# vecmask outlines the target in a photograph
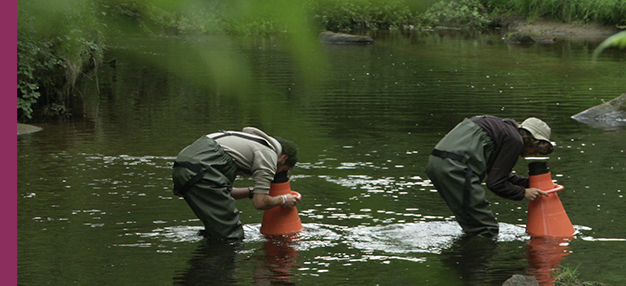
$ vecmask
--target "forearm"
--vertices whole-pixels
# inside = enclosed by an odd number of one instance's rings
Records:
[[[276,196],[272,196],[265,194],[255,194],[253,200],[254,205],[256,209],[261,210],[265,210],[270,209],[277,206],[286,207],[292,207],[296,205],[296,203],[300,202],[302,198],[297,197],[292,194],[285,194]]]
[[[253,203],[256,209],[261,210],[265,210],[270,209],[277,206],[283,206],[285,203],[285,198],[283,195],[277,196],[272,196],[265,194],[255,194],[253,199]]]
[[[245,187],[241,188],[233,188],[231,192],[231,196],[235,199],[237,200],[242,199],[250,198],[250,191],[248,187]]]

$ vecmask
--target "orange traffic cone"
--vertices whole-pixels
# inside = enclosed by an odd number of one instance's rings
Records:
[[[265,235],[290,235],[302,231],[303,227],[296,208],[295,206],[290,208],[279,206],[267,210],[265,210],[261,227],[260,232]],[[295,196],[302,197],[298,192],[291,191],[288,179],[284,182],[271,182],[269,196],[278,196],[286,194],[291,194]]]
[[[552,181],[549,170],[545,162],[533,162],[529,164],[529,186],[543,190],[549,194],[547,198],[543,196],[533,201],[529,202],[528,208],[527,223],[526,230],[532,237],[543,236],[568,237],[573,235],[575,231],[571,222],[556,192],[565,189],[560,185],[555,185]]]

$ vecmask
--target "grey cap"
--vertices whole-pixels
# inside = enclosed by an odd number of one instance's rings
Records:
[[[535,139],[550,142],[551,128],[543,121],[539,119],[534,117],[530,117],[525,120],[519,127],[522,128],[530,132]]]

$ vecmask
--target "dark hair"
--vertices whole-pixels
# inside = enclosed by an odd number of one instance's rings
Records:
[[[285,164],[292,167],[295,166],[299,159],[298,156],[298,149],[297,145],[293,142],[284,138],[276,136],[277,137],[274,137],[280,144],[282,148],[282,154],[280,155],[284,154],[288,156],[287,161],[286,159]]]
[[[519,131],[523,139],[524,145],[524,147],[532,147],[536,146],[538,148],[537,153],[541,155],[547,155],[553,152],[554,148],[554,146],[550,142],[542,140],[538,140],[533,137],[531,133],[527,130],[520,127]]]
[[[554,147],[551,142],[546,141],[542,140],[539,140],[538,145],[538,150],[537,152],[542,155],[547,155],[553,152],[554,148]]]

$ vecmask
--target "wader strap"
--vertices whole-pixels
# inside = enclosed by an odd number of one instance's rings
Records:
[[[210,137],[214,140],[227,136],[235,136],[243,138],[254,141],[258,143],[268,147],[274,151],[275,152],[276,152],[275,148],[265,140],[261,138],[250,136],[244,134],[238,133],[232,133],[227,131],[221,130],[219,131],[223,133],[214,137]]]
[[[470,202],[471,180],[473,173],[472,169],[470,167],[468,163],[465,170],[466,172],[464,187],[463,200],[463,213],[467,221],[474,220],[469,214],[468,211]],[[431,155],[444,159],[448,158],[466,164],[469,159],[459,154],[454,153],[440,150],[434,148]]]
[[[196,173],[193,177],[188,180],[184,185],[176,184],[175,182],[173,193],[178,196],[183,196],[183,194],[189,190],[189,189],[203,178],[205,171],[198,165],[193,164],[188,162],[176,162],[175,160],[173,168],[175,168],[179,166],[184,167]]]

